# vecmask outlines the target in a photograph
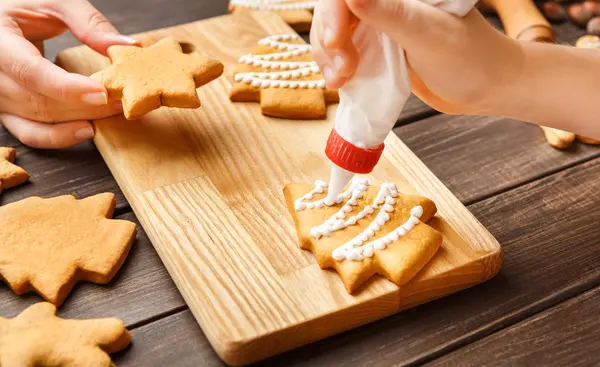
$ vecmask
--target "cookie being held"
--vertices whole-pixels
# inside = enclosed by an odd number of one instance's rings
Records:
[[[306,32],[310,30],[313,16],[313,12],[316,5],[317,1],[313,0],[230,0],[229,5],[229,11],[233,13],[240,11],[254,11],[261,10],[273,12],[281,17],[283,21],[290,25],[296,32]]]
[[[63,319],[56,316],[56,308],[52,304],[43,302],[32,305],[15,318],[11,319],[0,318],[0,366],[10,367],[15,366],[100,366],[109,367],[113,366],[109,354],[117,352],[127,347],[131,341],[131,336],[120,319],[69,320]]]
[[[46,199],[36,197],[32,197],[0,207],[0,280],[4,280],[17,295],[33,291],[58,307],[64,300],[78,281],[87,281],[99,284],[106,284],[112,279],[125,260],[135,239],[136,227],[134,223],[128,221],[111,219],[115,206],[114,194],[106,193],[78,200],[69,195]]]
[[[223,64],[219,61],[195,54],[184,54],[180,45],[174,38],[164,38],[147,48],[117,45],[109,47],[107,52],[112,64],[108,67],[90,76],[102,83],[106,88],[110,99],[122,101],[125,117],[130,120],[138,118],[145,114],[162,106],[184,108],[199,108],[201,104],[196,92],[197,88],[219,77],[223,71]]]
[[[16,157],[16,150],[13,148],[0,147],[0,194],[5,189],[19,185],[29,180],[30,176],[27,172],[13,163]]]
[[[259,102],[263,115],[291,119],[322,119],[326,117],[327,104],[337,103],[339,99],[337,90],[328,90],[323,76],[312,54],[312,48],[296,35],[275,35],[260,39],[258,48],[252,53],[241,57],[234,73],[234,83],[230,96],[232,102]]]
[[[321,268],[333,268],[338,272],[348,292],[353,293],[364,283],[375,274],[380,274],[399,286],[406,284],[432,259],[443,241],[442,235],[425,223],[436,214],[436,206],[432,201],[424,197],[400,194],[393,183],[384,183],[378,188],[371,185],[368,180],[355,178],[345,192],[340,195],[333,206],[326,206],[327,183],[318,180],[314,186],[303,184],[289,184],[284,189],[284,194],[298,233],[301,248],[311,250]]]

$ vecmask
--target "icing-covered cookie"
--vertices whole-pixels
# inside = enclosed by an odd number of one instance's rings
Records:
[[[367,179],[355,178],[344,192],[332,203],[326,203],[327,183],[320,181],[315,182],[314,187],[304,184],[290,184],[285,187],[284,194],[298,232],[301,247],[311,251],[322,268],[334,268],[340,275],[347,289],[351,294],[373,275],[380,274],[399,285],[406,284],[430,261],[442,243],[442,235],[425,223],[436,214],[435,204],[429,199],[418,196],[400,194],[393,183],[384,183],[378,187],[372,186]]]

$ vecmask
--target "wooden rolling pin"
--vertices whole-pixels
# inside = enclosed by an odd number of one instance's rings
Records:
[[[484,6],[495,11],[502,21],[506,34],[512,38],[523,41],[529,41],[555,43],[556,39],[554,33],[550,24],[538,9],[532,0],[481,0]],[[575,134],[569,132],[540,125],[549,144],[554,147],[560,149],[568,148],[576,138]]]

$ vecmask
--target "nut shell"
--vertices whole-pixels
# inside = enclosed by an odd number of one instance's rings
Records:
[[[568,8],[567,12],[569,19],[575,24],[581,27],[585,27],[589,21],[594,15],[583,6],[583,4],[573,4]]]
[[[582,4],[585,10],[586,10],[595,16],[600,16],[600,7],[598,2],[596,1],[591,0],[587,0],[582,3]]]
[[[588,22],[587,27],[587,33],[600,36],[600,16],[598,16],[593,18]]]
[[[599,37],[595,35],[586,35],[581,37],[576,41],[576,42],[575,46],[579,48],[600,48],[600,37]]]
[[[543,4],[542,9],[544,15],[549,21],[554,22],[563,22],[567,20],[567,13],[563,6],[555,2],[547,2]]]

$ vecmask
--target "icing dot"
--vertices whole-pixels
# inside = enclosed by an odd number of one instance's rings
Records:
[[[338,248],[334,250],[332,254],[333,259],[338,261],[343,260],[346,258],[346,252],[344,248]]]
[[[363,257],[360,250],[358,249],[354,249],[347,251],[346,258],[350,260],[357,261],[359,261],[363,259]]]
[[[413,216],[419,218],[423,215],[423,207],[421,206],[416,206],[412,208],[410,214],[411,212],[411,216]]]
[[[373,246],[375,250],[382,250],[386,248],[386,243],[384,241],[386,240],[381,240],[383,241],[374,241]]]
[[[371,246],[366,246],[364,250],[363,251],[363,256],[369,258],[373,256],[374,252],[373,247]]]

